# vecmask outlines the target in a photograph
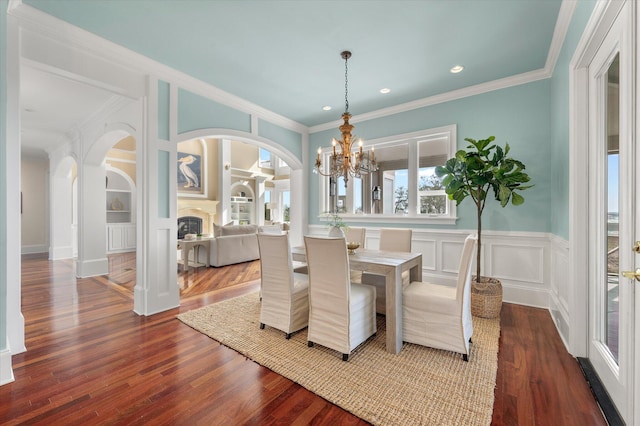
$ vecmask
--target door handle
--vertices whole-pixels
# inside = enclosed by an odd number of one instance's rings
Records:
[[[634,271],[622,271],[621,274],[626,278],[632,279],[635,278],[637,282],[638,280],[640,283],[640,268],[639,268]]]

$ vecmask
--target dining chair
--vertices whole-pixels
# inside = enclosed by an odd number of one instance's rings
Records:
[[[304,240],[309,271],[309,313],[308,346],[312,347],[316,343],[342,353],[342,361],[347,361],[352,350],[376,333],[375,287],[350,282],[348,254],[344,238],[326,238],[305,236]]]
[[[286,333],[286,339],[290,338],[292,333],[307,327],[309,315],[308,292],[308,275],[294,273],[289,238],[287,234],[266,234],[262,233],[257,235],[260,254],[261,278],[261,297],[260,328],[264,329],[266,325],[280,330]]]
[[[346,242],[356,242],[360,244],[359,248],[364,248],[365,244],[366,228],[362,227],[348,227],[344,229],[345,238]],[[350,272],[351,280],[353,282],[361,283],[362,271],[352,269]]]
[[[357,242],[360,244],[360,248],[364,248],[365,242],[366,228],[362,227],[349,227],[344,230],[345,236],[345,240],[348,242]]]
[[[415,281],[410,283],[403,291],[403,341],[444,350],[448,350],[462,354],[464,360],[468,362],[469,346],[473,332],[473,326],[471,310],[471,270],[473,255],[476,247],[477,235],[473,234],[468,236],[465,240],[459,265],[456,287]]]
[[[388,228],[380,228],[379,250],[383,251],[402,252],[411,252],[412,229]],[[362,284],[372,285],[376,287],[376,312],[382,314],[386,314],[386,291],[385,276],[367,272],[363,272],[361,279]],[[410,280],[410,272],[406,271],[402,273],[402,283],[403,287],[409,284]]]

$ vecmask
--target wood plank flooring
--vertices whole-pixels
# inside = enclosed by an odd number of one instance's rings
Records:
[[[173,425],[302,424],[362,425],[367,423],[299,386],[193,330],[176,319],[176,314],[259,289],[259,262],[250,262],[227,268],[201,268],[187,273],[179,272],[182,307],[148,317],[139,316],[132,312],[133,302],[132,289],[135,282],[135,255],[110,256],[111,273],[107,276],[76,280],[73,261],[50,261],[38,256],[24,256],[22,267],[22,311],[25,317],[27,352],[13,356],[15,382],[0,387],[0,424],[169,424]],[[565,350],[547,311],[505,303],[501,316],[501,334],[493,420],[492,425],[606,425],[575,360]]]

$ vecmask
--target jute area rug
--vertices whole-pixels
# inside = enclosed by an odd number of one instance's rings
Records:
[[[377,334],[353,351],[347,362],[342,361],[341,354],[318,345],[308,348],[306,329],[294,334],[290,340],[286,340],[283,332],[269,327],[259,329],[260,301],[256,292],[181,314],[177,317],[184,323],[244,355],[254,361],[291,380],[336,405],[373,424],[382,425],[485,425],[491,424],[497,366],[498,341],[500,332],[499,319],[486,319],[474,317],[474,333],[469,362],[464,362],[461,355],[405,343],[400,354],[394,355],[385,351],[385,316],[378,315]]]

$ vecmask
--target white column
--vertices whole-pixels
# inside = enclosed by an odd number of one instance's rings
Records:
[[[50,195],[49,200],[50,222],[50,236],[49,259],[53,260],[73,258],[73,230],[72,226],[73,216],[73,203],[71,173],[71,168],[72,160],[64,161],[55,155],[50,155]]]
[[[108,274],[108,260],[106,256],[106,206],[105,169],[103,165],[85,164],[78,164],[78,256],[76,264],[76,275],[81,278]]]
[[[137,232],[137,263],[136,286],[134,290],[134,311],[141,315],[150,315],[177,307],[180,303],[179,289],[177,281],[177,143],[159,139],[158,134],[158,79],[149,77],[147,87],[148,95],[147,104],[144,109],[144,128],[136,141],[137,153],[137,177],[136,182],[139,196],[137,206],[138,213]],[[175,102],[175,90],[171,90],[171,102]]]
[[[265,185],[266,177],[260,176],[256,176],[256,195],[255,199],[257,220],[254,222],[258,225],[264,225],[265,209],[265,202],[264,198],[265,190]]]
[[[230,209],[231,206],[230,202],[231,172],[231,154],[230,156],[231,149],[230,140],[224,139],[218,143],[219,154],[218,152],[220,162],[223,166],[218,168],[219,170],[218,188],[219,200],[220,201],[218,213],[218,224],[223,225],[227,223],[231,220]]]
[[[303,239],[304,233],[306,229],[305,225],[307,221],[307,213],[306,209],[307,199],[307,193],[304,189],[306,184],[304,177],[304,173],[302,169],[298,169],[294,170],[291,170],[290,179],[290,192],[291,198],[290,215],[291,219],[290,224],[290,232],[289,230],[290,240],[292,245],[300,245],[304,243]]]
[[[6,318],[0,318],[0,326],[6,326],[8,346],[8,351],[11,356],[26,351],[24,335],[24,317],[21,311],[21,228],[20,205],[20,99],[19,94],[20,80],[19,76],[20,68],[20,36],[18,22],[12,15],[7,15],[7,27],[6,76],[7,88],[6,97],[7,101],[6,122],[6,169],[3,177],[6,187],[6,251],[5,256],[6,276]],[[5,350],[0,356],[0,380],[6,381],[6,375],[11,371],[11,358]]]

